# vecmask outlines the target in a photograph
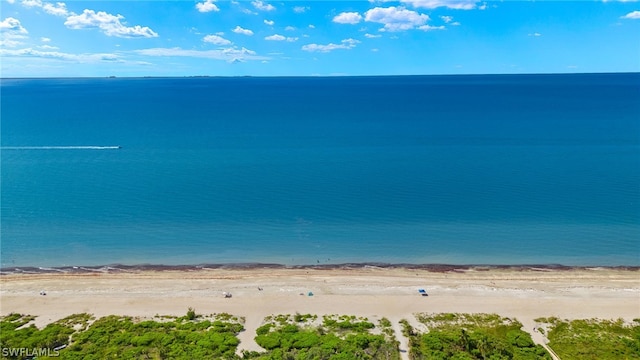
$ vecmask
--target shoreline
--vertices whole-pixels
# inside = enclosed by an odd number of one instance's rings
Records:
[[[363,269],[371,268],[388,269],[422,270],[435,273],[502,270],[525,271],[560,271],[583,270],[602,269],[626,271],[640,271],[640,266],[619,265],[603,266],[593,266],[583,265],[579,266],[556,264],[530,264],[512,265],[490,264],[428,264],[394,263],[360,262],[362,263],[319,264],[289,265],[274,263],[220,263],[184,265],[145,264],[131,265],[117,264],[82,266],[64,266],[54,267],[26,266],[6,267],[0,268],[0,276],[19,274],[54,274],[58,273],[69,274],[112,273],[121,273],[145,271],[157,272],[170,271],[230,270],[256,270],[263,269],[268,270],[309,269],[320,270]]]

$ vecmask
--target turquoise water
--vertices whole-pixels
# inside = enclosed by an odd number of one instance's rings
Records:
[[[587,75],[540,75],[308,78],[41,79],[3,79],[1,83],[1,267],[120,264],[180,264],[270,262],[284,264],[307,264],[352,262],[498,264],[640,265],[640,74],[595,74]]]

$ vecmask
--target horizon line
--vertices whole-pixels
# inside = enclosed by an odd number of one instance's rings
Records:
[[[552,72],[530,73],[489,73],[439,74],[385,74],[351,75],[344,74],[332,75],[173,75],[166,75],[168,76],[156,75],[124,76],[111,75],[101,76],[63,76],[41,77],[0,77],[0,80],[22,80],[45,79],[146,79],[179,78],[346,78],[369,77],[444,77],[467,76],[529,76],[552,75],[597,75],[628,74],[640,74],[640,71],[582,72]]]

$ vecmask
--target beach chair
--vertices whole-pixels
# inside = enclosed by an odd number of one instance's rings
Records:
[[[428,296],[428,293],[423,289],[418,289],[419,294],[422,296]]]

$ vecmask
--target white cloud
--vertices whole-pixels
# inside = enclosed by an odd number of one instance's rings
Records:
[[[419,30],[427,31],[438,30],[444,30],[445,28],[445,26],[437,26],[423,25],[418,27]]]
[[[58,47],[47,45],[42,45],[38,47],[40,48],[50,50],[55,50],[59,49]]]
[[[213,43],[211,44],[218,45],[230,45],[232,42],[218,35],[206,35],[203,39],[204,42]]]
[[[298,37],[287,37],[277,34],[273,34],[275,35],[268,36],[264,38],[265,40],[272,41],[281,41],[294,42],[298,40]]]
[[[187,50],[176,47],[174,48],[155,48],[136,50],[133,52],[140,55],[159,57],[182,57],[203,58],[228,61],[241,60],[269,60],[270,58],[262,56],[256,55],[255,51],[244,48],[232,48],[202,51],[198,50]]]
[[[275,10],[275,7],[272,5],[264,2],[260,0],[256,0],[251,2],[251,4],[257,9],[263,11],[271,11]]]
[[[42,7],[43,5],[41,0],[23,0],[22,3],[23,6],[28,7]]]
[[[309,24],[308,27],[312,29],[315,29],[315,25],[311,24]]]
[[[640,19],[640,11],[633,11],[623,16],[620,17],[623,19]]]
[[[263,22],[267,25],[272,26],[274,25],[274,21],[272,20],[265,20],[267,19],[263,20]]]
[[[204,13],[214,11],[219,11],[219,8],[214,3],[215,0],[205,0],[204,2],[198,3],[195,6],[198,11]]]
[[[237,26],[232,31],[235,33],[242,34],[250,36],[254,34],[252,30],[241,28],[243,27]]]
[[[0,22],[0,46],[9,47],[15,47],[20,45],[23,43],[20,40],[27,38],[28,31],[22,26],[19,20],[12,17],[9,17]]]
[[[273,34],[275,35],[268,36],[264,38],[265,40],[276,41],[282,41],[286,40],[286,37],[278,34]]]
[[[343,12],[333,18],[333,22],[345,24],[355,24],[359,23],[362,19],[362,16],[357,12]]]
[[[7,0],[7,3],[12,4],[16,1],[14,0]]]
[[[295,29],[295,27],[291,26],[287,26],[286,28],[285,26],[285,31],[294,31]]]
[[[72,15],[68,17],[64,24],[66,26],[71,29],[99,28],[106,36],[113,36],[127,38],[143,37],[147,38],[159,36],[158,34],[148,27],[144,27],[137,25],[132,27],[128,27],[122,24],[121,20],[125,18],[121,15],[113,15],[102,11],[96,12],[92,10],[85,9],[83,13],[79,15]]]
[[[243,47],[239,49],[237,48],[231,48],[223,49],[222,52],[223,54],[234,55],[256,55],[256,52]]]
[[[294,12],[297,13],[303,13],[310,9],[310,7],[308,6],[295,6],[293,9]]]
[[[5,32],[10,32],[14,34],[27,34],[28,32],[21,24],[19,20],[12,17],[9,17],[0,22],[0,31]]]
[[[429,20],[429,16],[424,14],[420,14],[414,11],[406,9],[402,7],[393,7],[385,8],[377,7],[367,11],[365,14],[365,20],[369,22],[374,22],[384,24],[384,30],[389,31],[399,31],[412,29],[425,24]]]
[[[529,33],[528,36],[535,37],[539,37],[543,35],[537,32],[533,32],[535,33]]]
[[[309,44],[302,46],[302,50],[310,52],[329,52],[338,49],[351,49],[355,47],[357,43],[361,42],[350,38],[342,40],[340,44],[330,43],[326,45],[314,44]]]
[[[45,37],[41,37],[41,41],[44,42],[49,42],[52,40],[49,38]]]
[[[73,54],[51,51],[42,51],[26,48],[27,49],[12,50],[0,49],[0,56],[23,57],[28,57],[45,58],[78,62],[83,63],[92,62],[107,61],[111,62],[116,61],[121,61],[118,55],[107,53],[83,54]]]
[[[74,14],[67,10],[67,5],[64,4],[66,3],[59,2],[54,4],[50,3],[44,3],[44,5],[42,5],[42,9],[49,14],[59,16],[68,16]]]
[[[75,15],[75,14],[67,10],[65,3],[61,2],[53,3],[43,2],[40,0],[23,0],[22,5],[26,7],[38,7],[43,9],[47,13],[53,15],[59,16],[63,16]]]
[[[379,38],[382,36],[378,34],[378,35],[371,34],[367,33],[366,32],[364,36],[367,38]]]
[[[440,18],[445,24],[449,24],[451,26],[459,26],[460,24],[459,22],[455,21],[453,21],[453,16],[443,15],[444,16],[440,16]]]
[[[48,13],[49,14],[57,16],[68,16],[74,14],[70,12],[66,9],[66,4],[61,2],[57,2],[56,4],[50,3],[43,3],[42,7],[44,11]]]
[[[413,7],[420,8],[434,9],[440,7],[444,7],[452,9],[465,10],[469,10],[477,8],[478,1],[474,0],[400,0],[400,2],[405,3],[411,4]],[[486,9],[486,3],[484,6]]]
[[[14,39],[12,38],[8,38],[4,36],[0,36],[0,48],[5,47],[17,47],[17,46],[22,44],[22,42]],[[0,50],[1,52],[1,48]]]

